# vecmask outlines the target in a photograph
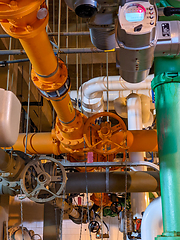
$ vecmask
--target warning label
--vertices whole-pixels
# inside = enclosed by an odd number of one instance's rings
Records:
[[[169,37],[171,33],[170,32],[170,27],[169,23],[163,23],[162,25],[161,23],[162,31],[162,36],[165,37]]]

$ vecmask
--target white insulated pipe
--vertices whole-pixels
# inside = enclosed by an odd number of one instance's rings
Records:
[[[157,235],[161,235],[163,231],[162,214],[161,197],[158,197],[152,201],[146,209],[143,215],[141,226],[141,239],[144,240],[154,240]]]
[[[153,73],[152,75],[150,75],[143,81],[139,83],[134,84],[127,82],[124,80],[119,76],[109,76],[108,79],[108,90],[111,91],[133,90],[137,91],[138,90],[150,90],[151,88],[151,82],[154,77]],[[88,99],[94,98],[98,92],[108,91],[107,90],[107,77],[103,76],[101,77],[97,77],[90,80],[86,82],[82,85],[83,95]]]
[[[127,101],[128,124],[128,130],[142,130],[142,118],[141,99],[139,95],[134,93],[133,93],[128,96]],[[148,205],[149,203],[149,194],[145,192],[141,193],[131,193],[131,206],[133,214],[133,218],[142,218],[142,214]],[[130,152],[129,155],[130,161],[133,162],[144,161],[144,153],[142,152]],[[135,168],[139,171],[147,171],[147,167],[141,166]]]
[[[89,116],[90,116],[95,113],[102,111],[104,111],[104,105],[103,101],[107,101],[107,77],[103,76],[104,77],[97,77],[90,80],[86,82],[80,87],[78,97],[77,96],[77,92],[75,91],[71,91],[70,93],[70,97],[74,99],[81,99],[81,87],[82,89],[82,106],[85,114]],[[139,94],[143,94],[147,96],[151,97],[151,82],[154,77],[154,75],[149,75],[145,80],[139,83],[135,84],[129,83],[125,81],[119,76],[108,76],[108,81],[109,101],[114,101],[116,98],[121,97],[127,97],[132,91]]]

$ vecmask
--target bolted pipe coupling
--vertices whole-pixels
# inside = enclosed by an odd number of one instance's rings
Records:
[[[35,71],[33,67],[31,73],[32,80],[35,85],[38,89],[42,96],[49,100],[56,100],[60,98],[66,94],[70,89],[71,84],[70,83],[70,78],[69,78],[66,66],[62,60],[60,59],[58,59],[57,67],[56,68],[53,72],[48,75],[42,75],[36,72]]]
[[[61,97],[67,93],[70,89],[71,84],[70,83],[70,77],[68,76],[66,81],[63,86],[58,89],[54,91],[48,92],[50,91],[44,91],[40,89],[38,89],[42,96],[49,100],[55,100]]]

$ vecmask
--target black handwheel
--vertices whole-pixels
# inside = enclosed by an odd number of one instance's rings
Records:
[[[99,222],[95,221],[91,221],[89,224],[89,231],[93,233],[97,233],[99,231],[100,227],[100,226]]]

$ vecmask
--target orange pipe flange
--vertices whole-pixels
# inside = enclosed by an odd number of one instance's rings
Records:
[[[65,149],[71,153],[83,152],[85,145],[84,138],[83,140],[82,134],[84,127],[84,123],[86,122],[87,118],[88,117],[86,117],[78,111],[76,109],[76,119],[71,124],[71,128],[68,128],[57,119],[56,123],[55,128],[56,135],[59,140]]]

